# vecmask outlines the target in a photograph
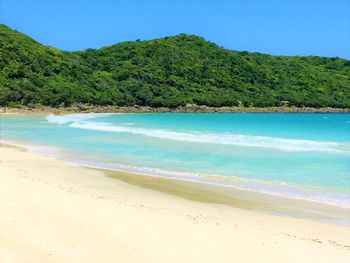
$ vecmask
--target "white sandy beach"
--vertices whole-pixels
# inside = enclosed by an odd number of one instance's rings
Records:
[[[350,228],[303,219],[270,215],[259,212],[222,205],[191,201],[186,199],[133,185],[108,177],[101,171],[75,166],[17,148],[1,145],[0,150],[0,263],[20,263],[121,262],[285,262],[350,262]]]

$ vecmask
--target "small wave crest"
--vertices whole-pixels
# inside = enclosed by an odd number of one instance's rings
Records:
[[[49,114],[46,118],[47,121],[51,123],[62,124],[66,124],[75,122],[84,121],[100,117],[111,115],[111,113],[84,113],[80,114],[73,114],[61,115]]]
[[[217,144],[252,147],[268,148],[286,151],[307,152],[321,152],[343,154],[350,154],[350,143],[344,143],[324,141],[318,141],[298,139],[291,139],[274,137],[238,134],[230,133],[217,133],[200,131],[182,131],[159,129],[145,128],[123,125],[113,125],[109,123],[89,121],[92,119],[109,115],[110,114],[102,114],[90,113],[88,114],[75,114],[58,116],[54,115],[47,116],[47,121],[59,124],[69,124],[70,127],[84,129],[99,131],[123,133],[128,133],[162,139],[172,140],[184,142]]]

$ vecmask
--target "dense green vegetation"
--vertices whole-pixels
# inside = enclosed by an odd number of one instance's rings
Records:
[[[77,102],[99,105],[113,105],[124,106],[135,105],[175,107],[189,103],[212,106],[254,106],[258,107],[277,106],[287,103],[297,106],[350,108],[350,61],[338,58],[314,57],[298,57],[274,56],[257,53],[241,52],[227,50],[196,36],[181,34],[177,36],[147,41],[125,42],[96,50],[90,49],[79,52],[66,52],[42,45],[27,36],[0,24],[0,106],[7,106],[37,104],[55,106],[67,106]]]

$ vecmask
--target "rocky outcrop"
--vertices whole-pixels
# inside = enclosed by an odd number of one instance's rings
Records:
[[[98,113],[114,112],[117,113],[147,113],[168,112],[197,113],[209,113],[213,112],[230,113],[228,112],[237,113],[350,113],[350,108],[312,108],[304,107],[300,108],[296,107],[286,107],[288,106],[259,108],[253,107],[210,107],[203,105],[189,104],[175,108],[154,108],[146,106],[140,106],[136,105],[129,107],[107,106],[98,106],[83,104],[78,104],[67,107],[54,108],[45,106],[37,106],[33,104],[27,106],[23,106],[16,108],[12,108],[4,107],[0,108],[0,113],[10,113],[47,114],[51,113],[58,114],[81,113],[93,112]]]

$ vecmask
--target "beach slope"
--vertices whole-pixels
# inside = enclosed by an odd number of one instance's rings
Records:
[[[290,217],[276,216],[230,206],[187,200],[179,197],[129,184],[108,176],[102,171],[76,166],[18,148],[0,145],[0,263],[18,262],[23,263],[82,262],[207,262],[350,262],[350,228],[346,227]]]

